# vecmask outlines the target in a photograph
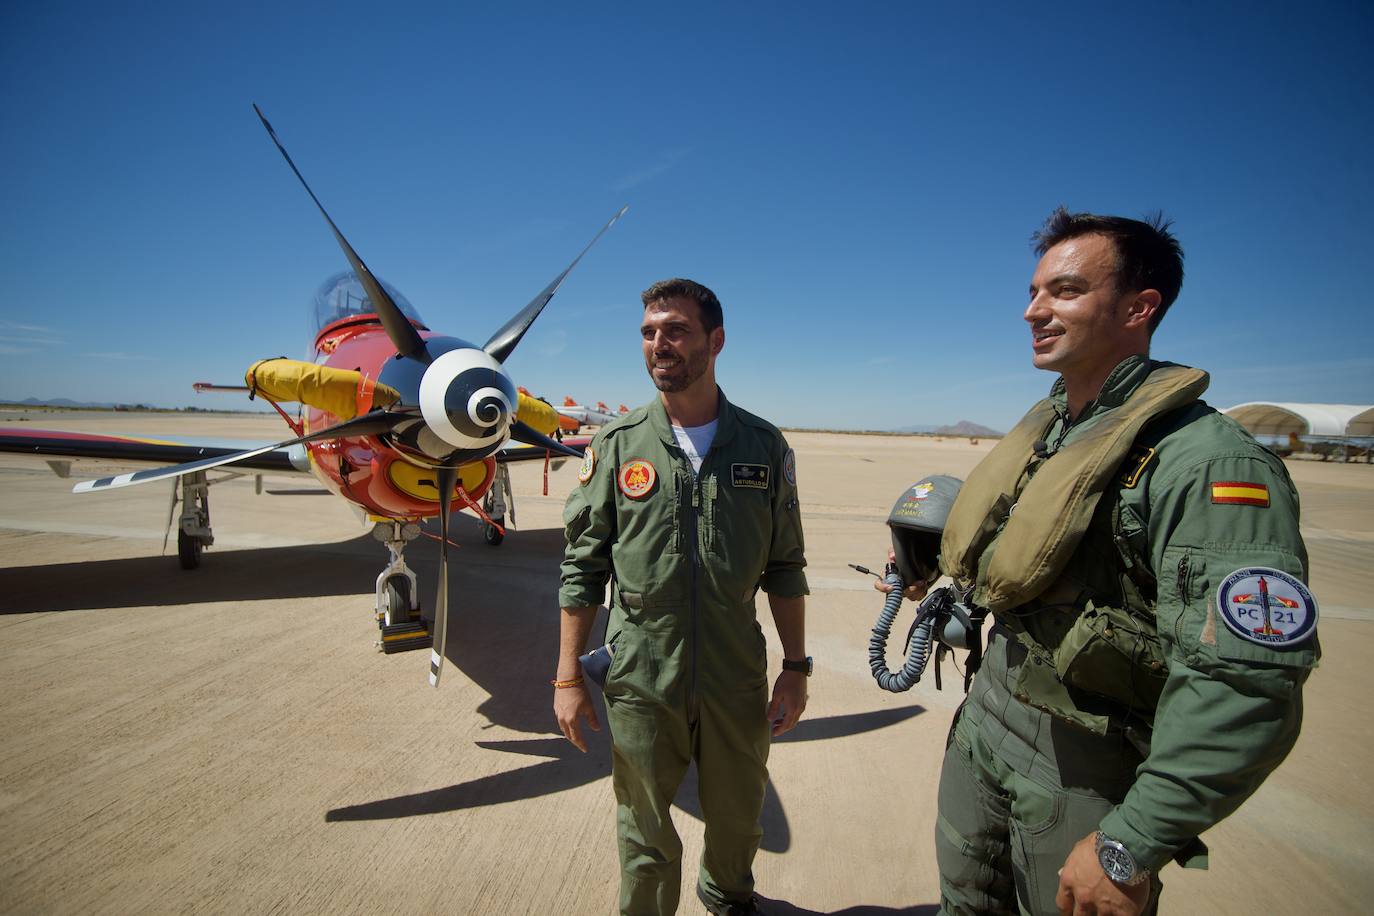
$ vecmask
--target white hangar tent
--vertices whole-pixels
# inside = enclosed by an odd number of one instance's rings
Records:
[[[1374,436],[1374,406],[1297,403],[1251,402],[1232,407],[1223,411],[1256,436],[1287,436],[1291,434],[1331,439],[1364,438]]]

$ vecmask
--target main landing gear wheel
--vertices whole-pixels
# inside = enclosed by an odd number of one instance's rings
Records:
[[[494,519],[496,524],[486,523],[483,527],[484,540],[490,546],[497,546],[501,544],[505,536],[503,530],[496,525],[504,526],[504,516],[499,516]]]
[[[181,568],[188,570],[195,569],[200,565],[201,557],[204,547],[203,541],[199,538],[189,535],[184,530],[179,530],[177,539],[178,547],[178,555]]]

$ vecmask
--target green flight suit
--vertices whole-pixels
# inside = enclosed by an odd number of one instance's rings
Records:
[[[984,661],[951,730],[940,782],[936,840],[944,913],[1056,913],[1057,872],[1075,842],[1098,829],[1124,844],[1140,865],[1154,872],[1151,912],[1158,906],[1158,869],[1171,859],[1205,868],[1205,849],[1197,837],[1237,808],[1284,758],[1299,735],[1302,685],[1320,654],[1315,633],[1287,647],[1259,644],[1232,631],[1218,613],[1217,588],[1234,570],[1267,566],[1306,581],[1307,555],[1299,530],[1299,498],[1282,462],[1235,423],[1199,401],[1155,417],[1135,439],[1135,446],[1104,492],[1085,534],[1057,579],[1036,599],[996,615]],[[1038,469],[1128,401],[1159,363],[1133,356],[1116,367],[1097,399],[1070,423],[1062,380],[1052,389],[1053,417],[1043,435],[1045,458],[1027,455],[1022,489]],[[1104,621],[1120,652],[1094,655],[1088,673],[1063,664],[1092,620]],[[1245,498],[1229,498],[1239,483]]]
[[[671,803],[690,762],[696,760],[706,839],[698,882],[713,901],[746,901],[753,891],[752,862],[762,835],[759,823],[766,783],[770,733],[765,639],[756,620],[755,595],[758,589],[787,598],[808,594],[793,454],[776,427],[730,404],[721,393],[716,435],[697,475],[679,447],[659,398],[605,427],[594,438],[564,513],[567,542],[559,600],[562,607],[599,606],[612,582],[607,640],[615,649],[604,691],[611,734],[621,876],[620,906],[623,914],[675,913],[679,897],[681,844],[670,818]]]

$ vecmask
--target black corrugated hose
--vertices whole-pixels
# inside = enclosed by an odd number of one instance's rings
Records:
[[[930,658],[932,646],[932,629],[941,605],[949,599],[948,589],[936,589],[922,601],[918,609],[916,620],[908,634],[906,662],[899,672],[893,673],[886,668],[886,647],[892,624],[903,601],[904,581],[896,570],[889,566],[884,581],[893,588],[887,595],[883,608],[873,629],[869,645],[869,662],[874,679],[881,688],[893,692],[904,692],[916,684],[922,675]]]

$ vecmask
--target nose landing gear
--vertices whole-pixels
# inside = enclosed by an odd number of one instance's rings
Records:
[[[421,530],[419,524],[394,520],[378,521],[373,528],[373,536],[388,547],[392,559],[376,580],[376,615],[380,633],[377,647],[386,654],[432,647],[433,636],[421,612],[418,600],[418,584],[416,576],[406,565],[403,554],[407,544],[420,536]]]
[[[483,524],[483,534],[485,543],[493,547],[501,544],[504,539],[505,518],[508,505],[512,524],[515,520],[514,503],[508,467],[502,463],[497,465],[497,477],[483,498],[483,510],[491,521]]]

